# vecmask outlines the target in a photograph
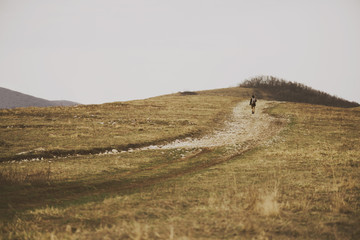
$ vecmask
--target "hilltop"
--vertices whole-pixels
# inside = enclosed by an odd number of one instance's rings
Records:
[[[22,107],[39,107],[60,106],[73,106],[79,104],[74,102],[64,100],[60,100],[52,101],[40,98],[35,97],[33,96],[8,89],[0,87],[0,109],[8,109]]]
[[[351,108],[352,107],[359,107],[360,105],[359,103],[349,101],[312,88],[303,84],[298,83],[289,81],[271,76],[258,76],[242,82],[238,87],[253,89],[255,94],[260,97],[272,100],[294,102],[314,104],[320,105]]]

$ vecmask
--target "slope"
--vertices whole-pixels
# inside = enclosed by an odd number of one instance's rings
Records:
[[[117,103],[88,107],[100,119],[129,119],[128,123],[117,128],[112,127],[112,131],[120,132],[136,118],[136,123],[130,132],[136,130],[129,140],[145,142],[154,126],[162,135],[172,129],[164,127],[172,124],[175,129],[182,129],[195,134],[186,136],[171,130],[167,143],[172,137],[182,136],[183,141],[159,145],[145,149],[131,149],[123,152],[109,151],[96,154],[74,155],[41,161],[1,163],[1,206],[10,206],[1,209],[4,222],[0,227],[3,238],[18,239],[50,239],[215,239],[357,239],[359,235],[359,204],[360,195],[357,183],[360,179],[358,157],[360,153],[358,148],[360,112],[358,108],[339,108],[316,105],[282,102],[266,103],[259,99],[259,108],[254,116],[259,122],[253,125],[248,120],[253,117],[247,107],[247,98],[237,97],[247,93],[248,89],[234,88],[204,92],[189,96],[173,95],[131,102],[121,115],[112,115],[116,109],[121,109],[123,103]],[[70,115],[60,123],[74,119],[75,110],[82,117],[88,113],[82,108],[66,109]],[[246,134],[261,133],[250,146],[243,145]],[[28,116],[32,112],[11,111],[7,113]],[[225,146],[205,143],[209,140],[216,143],[225,140]],[[87,144],[91,137],[83,136]],[[281,133],[275,130],[284,127]],[[94,122],[84,121],[90,126]],[[75,126],[83,126],[74,121]],[[235,138],[235,144],[229,140]],[[284,125],[283,119],[289,120]]]

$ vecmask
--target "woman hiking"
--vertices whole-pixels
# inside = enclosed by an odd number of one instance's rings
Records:
[[[250,100],[250,103],[252,111],[252,114],[256,113],[255,112],[255,108],[257,100],[253,94]]]

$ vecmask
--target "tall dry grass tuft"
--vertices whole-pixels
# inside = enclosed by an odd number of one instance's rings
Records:
[[[277,185],[269,188],[262,188],[258,189],[253,186],[248,187],[245,192],[243,200],[244,204],[244,209],[250,213],[254,213],[259,214],[263,216],[278,216],[280,213],[281,205],[279,202],[279,194]]]
[[[278,192],[276,188],[274,191],[268,192],[264,192],[258,196],[260,197],[256,203],[255,210],[260,214],[264,216],[275,216],[279,215],[280,211],[280,205],[278,202]]]
[[[347,198],[348,196],[347,192],[356,191],[357,187],[357,184],[355,180],[351,178],[345,178],[343,177],[339,178],[335,178],[335,174],[334,177],[333,182],[329,188],[329,192],[331,192],[330,199],[330,209],[335,213],[350,213],[354,211],[354,210],[350,205]],[[351,200],[350,198],[350,201],[357,201],[355,200]]]
[[[0,186],[10,185],[17,184],[48,184],[51,182],[52,178],[52,172],[50,164],[49,164],[47,168],[43,169],[25,168],[21,168],[20,166],[16,165],[10,165],[6,167],[0,169]]]

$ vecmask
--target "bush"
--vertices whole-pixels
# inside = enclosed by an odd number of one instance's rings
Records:
[[[185,92],[180,92],[180,95],[186,96],[187,95],[198,95],[198,93],[197,92],[187,91],[183,91]]]
[[[276,78],[272,76],[259,76],[253,78],[249,80],[246,80],[238,86],[245,88],[253,88],[263,90],[273,100],[294,102],[298,102],[330,106],[339,107],[356,107],[360,106],[357,102],[350,102],[341,98],[337,97],[321,91],[313,89],[312,88],[300,83],[292,82],[281,79]]]

